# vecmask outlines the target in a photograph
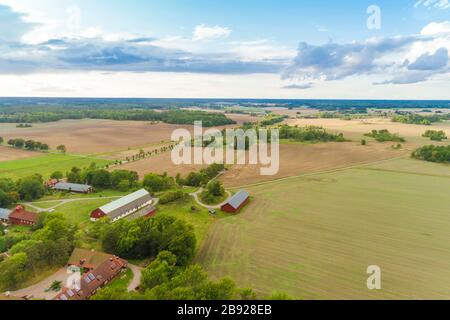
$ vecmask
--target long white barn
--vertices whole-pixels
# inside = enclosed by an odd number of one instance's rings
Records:
[[[128,216],[153,203],[153,199],[149,192],[148,193],[145,189],[141,189],[120,199],[114,201],[93,211],[91,214],[91,221],[96,221],[102,218],[107,216],[114,222],[124,218]]]

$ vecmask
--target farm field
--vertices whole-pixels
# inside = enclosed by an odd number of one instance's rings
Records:
[[[279,179],[309,173],[348,167],[360,164],[399,157],[409,154],[409,150],[392,150],[392,143],[380,143],[376,142],[370,143],[366,146],[361,146],[360,142],[347,142],[345,143],[324,143],[312,144],[292,143],[280,145],[280,171],[274,176],[260,176],[260,165],[238,165],[232,166],[228,172],[221,177],[221,181],[228,187],[240,186]]]
[[[200,207],[190,196],[188,200],[177,201],[166,205],[158,205],[157,215],[170,215],[185,221],[193,226],[195,231],[197,242],[197,247],[198,249],[203,242],[209,229],[212,224],[222,218],[227,216],[219,211],[217,216],[213,216],[209,213],[207,209]],[[194,206],[197,210],[193,212],[191,209]]]
[[[69,153],[82,154],[96,154],[123,151],[129,149],[138,149],[144,146],[155,145],[170,141],[173,131],[180,128],[192,131],[194,127],[185,125],[174,125],[162,123],[153,124],[147,121],[123,121],[103,120],[85,119],[83,120],[64,120],[56,122],[46,123],[36,123],[30,128],[16,128],[16,124],[2,124],[0,127],[0,136],[7,140],[11,138],[18,138],[31,139],[48,144],[53,149],[62,144],[66,146]],[[257,119],[246,115],[230,115],[229,117],[240,124]],[[227,128],[227,126],[217,128]]]
[[[370,118],[372,119],[354,120],[349,121],[338,119],[302,119],[288,120],[287,123],[291,125],[305,126],[310,125],[323,127],[330,130],[344,133],[347,138],[354,139],[358,139],[362,138],[364,134],[368,133],[373,130],[380,130],[387,129],[393,133],[397,133],[404,137],[415,146],[429,142],[430,140],[422,137],[422,134],[429,130],[444,130],[450,137],[450,122],[445,122],[434,124],[431,126],[396,123],[392,122],[390,119],[382,118]]]
[[[94,162],[99,166],[103,166],[109,164],[109,161],[95,158],[57,154],[43,154],[34,157],[17,160],[13,160],[4,162],[0,162],[0,174],[2,177],[14,179],[14,180],[26,177],[38,173],[42,175],[45,179],[49,178],[52,173],[56,171],[60,171],[64,173],[68,171],[74,166],[81,168],[87,167]]]
[[[243,287],[249,286],[266,295],[277,289],[302,299],[450,299],[450,243],[447,238],[450,231],[450,198],[447,193],[450,189],[449,166],[425,163],[407,159],[395,159],[376,164],[330,173],[316,174],[269,183],[247,188],[253,196],[251,204],[239,215],[220,220],[212,226],[197,259],[214,277],[231,276]],[[368,265],[379,265],[382,270],[382,291],[369,291],[366,286]]]
[[[171,156],[171,152],[165,152],[167,153],[160,154],[156,156],[152,156],[135,162],[131,162],[120,166],[113,169],[120,169],[134,171],[138,173],[142,180],[146,174],[151,173],[163,174],[165,171],[169,175],[175,177],[179,173],[184,176],[193,171],[198,171],[203,168],[207,167],[207,165],[177,165],[172,162]]]
[[[23,138],[36,140],[49,144],[53,150],[60,144],[65,144],[69,153],[90,154],[103,153],[130,148],[135,149],[148,144],[158,143],[169,140],[173,131],[177,128],[184,128],[189,129],[189,126],[184,126],[164,124],[152,124],[149,122],[131,121],[95,120],[89,119],[83,120],[65,120],[51,123],[33,124],[33,128],[22,129],[16,128],[14,124],[2,124],[0,127],[0,135],[6,140],[10,138]]]
[[[8,147],[0,145],[0,162],[7,161],[17,160],[26,158],[35,157],[39,155],[39,153],[13,148]]]

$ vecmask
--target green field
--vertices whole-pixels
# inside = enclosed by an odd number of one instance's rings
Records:
[[[104,166],[110,163],[109,161],[95,158],[58,154],[46,154],[44,155],[22,159],[3,162],[0,162],[0,176],[8,178],[17,179],[23,178],[37,173],[41,174],[46,180],[53,172],[58,171],[65,173],[73,167],[85,168],[94,162],[99,166]]]
[[[399,159],[359,168],[283,180],[248,188],[253,198],[248,208],[240,215],[223,219],[212,226],[197,259],[214,277],[230,276],[242,287],[252,287],[262,294],[268,295],[275,290],[282,291],[301,299],[450,299],[450,167],[407,159]],[[369,291],[366,286],[367,276],[366,271],[369,265],[379,265],[382,270],[382,291]]]
[[[219,212],[218,211],[217,216],[213,216],[209,213],[207,209],[201,207],[190,197],[188,200],[178,201],[169,204],[156,206],[158,207],[157,215],[165,214],[170,215],[185,221],[190,225],[194,226],[194,230],[196,235],[197,242],[200,246],[204,240],[210,226],[215,222],[227,216],[223,213]],[[191,208],[193,205],[196,209],[196,211],[192,211]]]

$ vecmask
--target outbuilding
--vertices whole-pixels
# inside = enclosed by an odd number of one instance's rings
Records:
[[[108,204],[95,210],[91,214],[91,221],[96,221],[106,216],[110,218],[112,222],[114,222],[124,218],[152,204],[153,200],[152,196],[144,188],[138,191]]]
[[[222,204],[221,210],[228,213],[236,213],[240,211],[246,205],[247,205],[250,199],[250,195],[247,191],[241,190],[232,197],[228,202],[223,205]]]
[[[93,187],[89,185],[81,184],[67,183],[63,182],[59,182],[54,185],[54,189],[58,191],[63,191],[79,193],[89,193],[93,192]]]

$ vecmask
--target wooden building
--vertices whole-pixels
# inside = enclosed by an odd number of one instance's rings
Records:
[[[222,204],[221,210],[228,213],[236,213],[240,211],[246,205],[247,205],[250,199],[250,196],[248,192],[241,190],[232,197],[228,202],[223,205]]]

